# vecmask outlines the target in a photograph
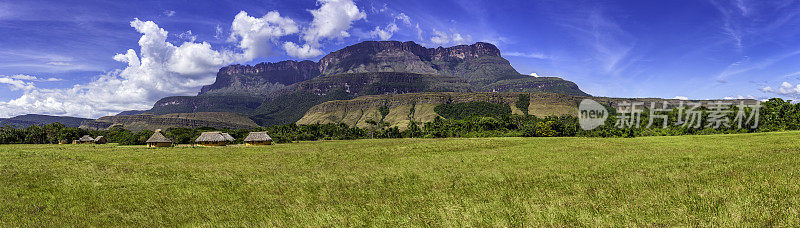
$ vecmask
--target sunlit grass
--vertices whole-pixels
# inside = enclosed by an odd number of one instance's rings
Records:
[[[412,225],[417,226],[589,226],[612,225],[637,226],[800,226],[800,132],[762,134],[633,138],[629,139],[569,138],[412,139],[308,142],[260,147],[193,148],[189,147],[166,148],[120,147],[111,145],[0,145],[0,226],[61,225],[128,225],[135,226],[173,225],[362,226]]]

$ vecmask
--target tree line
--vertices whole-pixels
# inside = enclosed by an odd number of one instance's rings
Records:
[[[404,130],[381,121],[369,121],[371,127],[364,128],[352,127],[345,124],[318,124],[306,125],[288,124],[240,130],[205,128],[171,128],[163,131],[164,135],[179,144],[192,144],[201,133],[207,131],[222,131],[230,134],[240,143],[252,131],[266,131],[276,143],[319,140],[343,140],[377,138],[436,138],[459,137],[625,137],[740,133],[794,130],[800,130],[800,105],[778,98],[774,98],[762,103],[759,115],[759,123],[757,128],[739,128],[733,124],[716,128],[708,127],[709,112],[704,112],[698,127],[682,126],[677,122],[679,114],[676,109],[667,113],[667,127],[643,127],[651,121],[647,108],[641,114],[642,128],[620,128],[616,127],[618,113],[612,111],[604,125],[589,131],[581,130],[576,116],[557,116],[539,117],[531,115],[517,115],[501,105],[482,102],[447,104],[434,108],[438,115],[450,118],[436,117],[433,121],[425,123],[410,122]],[[109,142],[124,145],[143,145],[154,132],[149,130],[135,132],[116,126],[106,130],[89,130],[66,126],[58,123],[41,126],[31,126],[21,129],[8,126],[0,127],[0,144],[54,144],[60,142],[71,142],[85,135],[106,137]],[[726,117],[733,120],[738,109],[732,105],[731,110]],[[656,126],[663,126],[663,119],[653,121]],[[517,106],[524,107],[527,101],[518,102]],[[698,110],[708,111],[705,107]]]

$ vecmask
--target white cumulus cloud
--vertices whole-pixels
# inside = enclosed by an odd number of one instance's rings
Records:
[[[776,89],[771,88],[773,87],[767,86],[760,89],[762,92],[794,97],[800,96],[800,84],[794,85],[792,83],[786,82],[785,81],[780,84],[782,85]]]
[[[318,44],[321,39],[328,38],[345,38],[350,36],[347,30],[351,29],[352,22],[366,18],[366,14],[358,8],[352,0],[319,0],[320,8],[310,11],[313,17],[310,27],[304,31],[303,39],[312,44]]]
[[[389,40],[393,35],[393,34],[399,30],[398,26],[394,23],[389,23],[386,27],[382,28],[378,26],[376,26],[374,30],[370,32],[370,36],[373,37],[377,37],[381,39],[382,40]]]
[[[305,44],[301,46],[298,45],[292,42],[285,42],[283,46],[286,51],[288,55],[299,58],[309,58],[321,55],[322,51],[319,49],[311,47],[309,44]]]
[[[272,11],[260,18],[256,18],[248,15],[244,10],[236,15],[232,24],[229,41],[239,41],[239,46],[244,52],[244,59],[252,59],[261,56],[269,55],[271,51],[270,40],[279,37],[292,34],[299,32],[299,28],[293,20],[289,18],[283,17],[276,11]]]
[[[352,0],[318,0],[318,9],[309,10],[313,17],[307,28],[301,29],[292,19],[282,16],[275,10],[259,18],[248,15],[244,10],[238,13],[233,20],[227,41],[235,43],[237,50],[215,50],[208,42],[196,42],[196,35],[189,30],[178,35],[182,43],[167,43],[168,33],[152,21],[131,20],[130,25],[141,35],[138,42],[139,50],[130,49],[112,57],[117,61],[126,63],[126,67],[108,72],[87,83],[73,85],[69,88],[57,89],[37,88],[33,82],[52,81],[60,81],[56,78],[41,78],[28,75],[0,76],[0,84],[5,84],[14,90],[22,90],[23,94],[19,98],[7,101],[0,101],[0,118],[32,113],[89,117],[93,118],[133,109],[149,109],[156,100],[168,96],[193,95],[203,86],[214,82],[216,73],[220,67],[234,63],[251,61],[256,58],[271,55],[272,45],[280,45],[289,55],[301,58],[309,58],[322,55],[321,44],[325,40],[345,38],[351,36],[348,32],[354,22],[366,18],[366,14],[358,8]],[[291,42],[280,43],[279,37],[300,33],[302,45]],[[380,29],[376,36],[389,38],[396,30],[397,24]],[[218,39],[224,38],[222,26],[216,26],[214,36]],[[67,65],[70,63],[60,60],[48,60],[54,65]],[[174,15],[174,11],[165,11],[166,16]]]
[[[87,117],[96,117],[117,113],[125,110],[150,108],[155,101],[166,96],[185,95],[194,95],[200,87],[214,82],[216,73],[220,67],[239,61],[249,61],[261,54],[269,54],[256,48],[267,48],[261,44],[254,44],[255,40],[264,40],[265,35],[259,31],[249,31],[241,28],[266,28],[270,26],[257,23],[249,23],[250,27],[235,24],[243,21],[235,21],[233,26],[236,32],[235,41],[239,41],[238,46],[242,48],[243,54],[227,50],[219,51],[213,49],[209,43],[184,42],[177,46],[166,41],[169,33],[153,22],[135,19],[129,23],[141,36],[138,42],[140,52],[130,49],[123,53],[115,55],[112,59],[128,64],[125,68],[112,71],[86,84],[78,84],[66,89],[37,89],[31,81],[42,80],[34,76],[20,75],[13,77],[0,77],[0,83],[12,85],[12,89],[24,90],[23,96],[6,102],[0,101],[0,118],[30,113]],[[258,20],[267,22],[280,17],[276,14],[268,15]],[[291,30],[276,29],[281,34],[289,34]],[[286,25],[287,21],[276,23]]]
[[[738,100],[745,99],[757,99],[757,98],[751,95],[743,96],[744,95],[739,95],[737,96],[729,96],[722,98],[725,100],[735,100],[740,99]]]
[[[302,38],[306,43],[301,46],[292,42],[288,42],[284,43],[284,47],[295,48],[291,50],[287,49],[287,54],[294,57],[301,58],[307,58],[321,55],[320,42],[325,39],[347,38],[351,35],[347,32],[352,26],[352,22],[367,18],[366,14],[358,8],[352,0],[318,0],[318,4],[320,8],[308,11],[314,16],[309,27],[303,30],[302,34]]]
[[[0,84],[7,84],[12,91],[21,90],[26,90],[24,91],[35,89],[34,83],[30,82],[26,82],[22,80],[18,79],[15,79],[10,77],[0,76]]]
[[[441,45],[456,45],[467,44],[473,41],[471,35],[462,35],[459,33],[453,32],[450,34],[440,31],[433,29],[434,36],[430,39],[434,44]]]

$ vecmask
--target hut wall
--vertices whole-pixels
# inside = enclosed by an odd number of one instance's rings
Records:
[[[170,143],[163,142],[159,143],[148,143],[148,147],[170,147],[173,145]]]
[[[200,142],[196,145],[205,146],[226,146],[227,144],[227,142]]]
[[[266,145],[271,145],[272,142],[270,141],[259,141],[255,142],[246,142],[246,145],[249,146]]]

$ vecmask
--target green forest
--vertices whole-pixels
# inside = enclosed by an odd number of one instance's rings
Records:
[[[654,119],[653,123],[656,127],[647,127],[649,120],[647,108],[642,113],[639,127],[623,128],[614,127],[617,121],[615,113],[611,113],[605,124],[588,132],[579,128],[577,116],[554,116],[542,117],[512,114],[508,106],[484,102],[476,102],[445,104],[436,107],[435,111],[444,118],[438,117],[431,122],[423,123],[411,122],[404,131],[396,127],[390,127],[388,123],[380,122],[370,123],[375,127],[363,128],[352,127],[345,124],[320,124],[304,125],[288,124],[252,129],[237,130],[206,128],[175,128],[165,129],[164,135],[179,144],[191,144],[203,131],[224,131],[234,136],[239,144],[252,131],[266,131],[278,143],[320,140],[345,140],[375,138],[425,138],[476,137],[624,137],[723,134],[794,130],[800,130],[800,104],[794,104],[790,101],[774,98],[760,104],[758,128],[745,127],[740,129],[734,120],[738,108],[732,104],[726,118],[730,120],[729,126],[722,126],[718,128],[708,127],[709,112],[704,112],[698,127],[677,124],[678,111],[674,110],[668,113],[666,128],[662,128],[663,119]],[[148,130],[133,132],[120,127],[115,127],[105,130],[87,130],[56,123],[40,126],[32,126],[22,129],[9,126],[0,127],[0,144],[54,144],[60,141],[70,142],[85,135],[106,137],[110,143],[117,143],[121,145],[142,145],[154,133]],[[523,96],[515,105],[519,107],[525,107],[528,101]],[[749,115],[753,110],[745,110]]]

